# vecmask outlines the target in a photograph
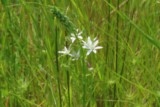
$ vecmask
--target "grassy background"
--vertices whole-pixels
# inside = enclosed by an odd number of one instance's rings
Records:
[[[160,4],[155,0],[72,0],[1,0],[0,7],[0,106],[3,107],[159,107],[160,105],[160,52],[160,23],[159,25],[160,17]],[[87,62],[83,59],[73,62],[66,57],[61,58],[57,51],[62,49],[66,44],[65,37],[71,33],[73,26],[82,30],[84,38],[89,36],[98,38],[103,49],[99,50],[97,54],[92,54],[87,58]],[[89,67],[93,67],[94,71],[89,71]]]

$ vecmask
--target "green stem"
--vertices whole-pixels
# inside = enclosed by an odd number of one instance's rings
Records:
[[[82,64],[83,69],[82,67],[83,71],[82,69],[83,72],[82,75],[82,79],[83,93],[83,107],[87,107],[85,106],[86,98],[86,77],[84,76],[86,76],[85,63],[85,56],[83,51],[82,50],[83,55]]]
[[[69,70],[66,71],[67,81],[67,87],[68,91],[67,89],[68,93],[67,92],[68,95],[68,107],[70,107],[71,106],[70,101],[70,75]],[[68,43],[66,41],[66,47],[68,47]],[[67,63],[69,58],[68,57],[68,56],[66,56],[67,58]]]
[[[122,76],[124,72],[125,63],[126,57],[126,52],[127,54],[126,50],[127,49],[124,50],[123,61],[122,68],[120,74]],[[131,32],[131,26],[129,26],[129,30],[127,34],[126,43],[129,43],[129,36]],[[130,13],[129,8],[129,2],[128,0],[126,6],[127,4],[126,12],[127,10],[127,14],[129,14]],[[121,83],[122,82],[122,78],[121,77],[119,82]],[[132,17],[133,17],[133,16],[132,15]]]
[[[111,26],[110,27],[111,20],[111,16],[110,12],[111,14],[111,10],[110,6],[108,6],[108,19],[107,17],[108,21],[108,25],[107,28],[108,32],[110,32]],[[107,42],[106,45],[107,43],[106,49],[107,47],[106,52],[106,66],[107,64],[107,59],[109,58],[108,54],[109,56],[109,42],[108,44],[109,41],[108,40],[110,35],[106,35],[109,37],[106,38]],[[108,89],[107,91],[108,97],[108,99],[112,99],[111,95],[109,94],[112,93],[112,89]],[[109,78],[111,78],[111,74],[109,71],[108,74],[107,78],[111,79]],[[109,5],[111,3],[111,0],[108,0]],[[108,102],[108,106],[110,106],[110,104],[112,103]],[[106,69],[105,71],[107,71]],[[107,70],[107,67],[106,68]]]
[[[118,73],[118,63],[119,65],[118,61],[119,47],[119,15],[117,12],[116,23],[116,65],[115,72]],[[114,100],[117,100],[117,87],[115,83],[114,88]],[[117,9],[119,12],[119,0],[117,2]],[[113,105],[117,104],[116,103],[115,101]]]
[[[70,75],[68,69],[67,72],[67,82],[68,94],[68,107],[70,107]]]
[[[56,26],[55,32],[56,30],[55,41],[55,49],[56,63],[57,77],[58,84],[59,98],[60,103],[60,107],[62,107],[62,97],[61,99],[62,95],[61,97],[61,91],[60,78],[60,73],[59,66],[58,53],[58,36],[57,38],[58,34],[58,29]]]

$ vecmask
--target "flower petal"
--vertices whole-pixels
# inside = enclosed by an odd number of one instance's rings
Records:
[[[73,44],[73,42],[77,39],[74,37],[70,37],[70,38]]]
[[[87,53],[87,57],[92,51],[92,50],[88,50]]]
[[[82,36],[78,35],[78,38],[82,40],[84,38]]]
[[[93,51],[95,54],[97,52],[95,48]]]
[[[94,48],[96,49],[102,49],[104,47],[98,46],[96,47]]]
[[[98,44],[98,40],[96,40],[93,45],[94,47]]]

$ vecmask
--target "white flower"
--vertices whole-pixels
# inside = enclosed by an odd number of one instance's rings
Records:
[[[82,32],[79,32],[78,28],[76,31],[77,31],[77,35],[78,39],[82,39],[81,40],[83,39],[82,34],[84,32],[80,31]]]
[[[87,57],[93,50],[94,53],[98,52],[95,50],[100,49],[104,47],[98,46],[97,45],[99,41],[95,38],[94,38],[93,42],[89,36],[87,40],[88,41],[82,41],[83,43],[83,48],[84,48],[88,50],[87,53]]]
[[[72,42],[72,43],[76,40],[76,36],[77,38],[82,40],[84,38],[81,36],[83,32],[81,31],[80,33],[78,29],[77,28],[76,33],[77,34],[71,33],[71,37],[70,38]]]
[[[62,54],[71,56],[70,51],[70,47],[68,50],[65,46],[64,49],[61,51],[59,51],[57,52]]]
[[[70,38],[72,42],[73,43],[76,39],[75,34],[73,33],[71,33],[71,37]]]

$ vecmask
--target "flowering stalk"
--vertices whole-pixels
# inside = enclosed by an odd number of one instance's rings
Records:
[[[59,51],[60,54],[67,55],[73,58],[71,59],[74,60],[78,60],[80,56],[80,50],[78,50],[78,52],[73,51],[71,50],[72,48],[71,49],[72,45],[74,48],[74,44],[76,40],[79,40],[82,45],[81,48],[82,46],[82,48],[87,50],[86,56],[90,55],[92,52],[96,54],[98,49],[102,49],[104,47],[100,46],[97,46],[99,42],[100,41],[96,38],[95,38],[92,40],[89,36],[86,41],[84,41],[82,36],[82,32],[79,32],[78,28],[76,31],[77,31],[76,34],[72,33],[71,34],[71,38],[70,36],[71,45],[70,43],[69,48],[65,47],[64,48],[62,51]]]

